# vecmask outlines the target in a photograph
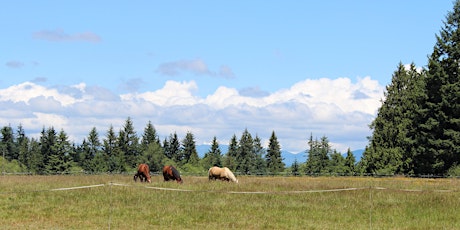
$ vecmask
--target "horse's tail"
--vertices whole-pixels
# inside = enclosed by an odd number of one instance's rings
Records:
[[[212,178],[212,171],[213,167],[211,167],[210,169],[209,167],[208,174],[208,179],[211,180]]]
[[[172,166],[170,166],[170,168],[172,172],[172,173],[175,178],[177,182],[181,183],[183,182],[181,178],[180,174],[176,168]]]

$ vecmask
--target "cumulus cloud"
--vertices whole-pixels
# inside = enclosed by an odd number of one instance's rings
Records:
[[[78,41],[84,42],[97,43],[101,41],[101,39],[97,34],[90,32],[74,33],[76,34],[69,34],[60,29],[55,29],[57,30],[44,30],[38,31],[33,34],[33,37],[36,39],[50,41],[57,42]]]
[[[234,74],[231,68],[223,64],[218,71],[211,71],[208,66],[203,60],[199,59],[194,59],[192,60],[183,60],[171,62],[163,63],[157,68],[157,72],[163,75],[170,76],[175,76],[180,74],[183,72],[188,72],[197,75],[204,75],[216,77],[229,78],[233,78]]]
[[[0,125],[22,124],[26,130],[37,129],[31,133],[39,134],[41,128],[49,126],[65,130],[77,143],[87,136],[92,127],[96,127],[102,139],[112,124],[116,130],[120,129],[128,116],[132,118],[137,131],[140,135],[148,121],[152,122],[162,138],[168,137],[170,133],[177,132],[179,136],[184,136],[188,130],[194,133],[197,144],[208,143],[216,136],[221,144],[226,144],[234,134],[238,137],[244,129],[248,129],[251,133],[256,134],[266,143],[274,130],[284,150],[295,152],[305,151],[308,147],[307,142],[310,132],[319,137],[325,134],[337,150],[345,152],[347,148],[355,149],[362,148],[368,143],[366,137],[371,134],[368,125],[376,115],[384,88],[369,77],[352,82],[349,78],[306,80],[297,83],[288,88],[279,90],[273,93],[263,93],[256,95],[224,86],[217,88],[215,92],[203,98],[196,95],[199,86],[193,81],[167,81],[161,89],[140,93],[130,93],[117,95],[105,89],[87,85],[83,83],[66,87],[52,88],[28,82],[0,89],[0,106],[7,108],[0,113]]]

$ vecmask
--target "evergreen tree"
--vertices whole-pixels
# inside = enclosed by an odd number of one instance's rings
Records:
[[[415,152],[414,145],[416,139],[415,134],[417,133],[415,130],[417,117],[420,112],[420,105],[423,99],[424,71],[418,71],[413,63],[408,70],[400,63],[393,75],[391,84],[386,87],[385,99],[378,111],[377,116],[370,126],[373,131],[373,135],[369,138],[370,144],[364,153],[362,160],[368,173],[388,174],[403,173],[412,173],[412,159]]]
[[[253,150],[253,139],[251,135],[246,128],[243,133],[239,142],[236,158],[236,171],[241,173],[244,174],[250,174],[251,165],[253,164],[253,160],[255,159],[255,154]]]
[[[167,143],[165,141],[164,149],[165,147],[165,155],[167,156],[175,162],[177,163],[181,163],[184,158],[183,153],[181,150],[179,139],[176,132],[173,133],[175,134],[170,134],[169,139]]]
[[[41,162],[36,162],[38,163],[36,168],[38,173],[41,174],[50,173],[47,169],[51,168],[48,166],[50,158],[50,156],[54,156],[57,155],[56,150],[54,147],[56,143],[57,135],[55,130],[54,127],[51,127],[46,130],[43,128],[41,132],[40,140],[40,144]]]
[[[205,169],[209,169],[210,167],[215,166],[222,167],[222,156],[220,148],[219,150],[219,145],[216,136],[214,136],[211,146],[211,149],[207,152],[203,158],[203,166]]]
[[[73,151],[72,146],[69,142],[67,134],[62,130],[61,130],[50,147],[52,150],[51,154],[48,157],[48,161],[45,167],[48,173],[69,173],[71,168],[72,164],[70,156],[71,151]]]
[[[118,151],[117,142],[117,137],[114,131],[114,129],[112,125],[110,125],[110,126],[103,141],[103,144],[102,149],[107,162],[107,171],[109,172],[113,172],[122,171],[119,169],[123,168],[119,164],[120,160],[121,162],[120,156],[117,155]]]
[[[340,153],[335,150],[334,150],[332,154],[330,156],[330,162],[328,166],[328,172],[332,174],[344,175],[346,172],[345,162],[345,158]]]
[[[347,155],[345,159],[345,173],[348,175],[354,175],[355,171],[355,157],[351,151],[350,148],[348,148],[347,153]]]
[[[274,131],[273,130],[270,138],[266,156],[264,157],[266,158],[267,168],[269,172],[275,174],[283,171],[285,166],[285,165],[282,160],[283,160],[281,156],[281,148]]]
[[[237,161],[236,163],[238,152],[238,143],[236,135],[234,134],[230,140],[228,150],[224,158],[223,165],[223,166],[228,167],[231,171],[235,171],[237,168]]]
[[[4,152],[1,154],[3,154],[7,161],[17,160],[18,159],[18,155],[17,148],[16,148],[14,135],[11,126],[4,126],[1,130],[1,132],[2,136],[0,145],[2,148],[0,149]]]
[[[251,170],[258,175],[265,175],[267,170],[266,162],[264,158],[266,154],[265,151],[265,150],[262,146],[261,140],[256,134],[256,137],[254,138],[253,149],[254,147],[255,158],[252,169]]]
[[[321,141],[313,140],[312,134],[309,139],[308,144],[310,148],[308,151],[308,158],[306,164],[306,174],[318,174],[327,172],[330,161],[329,156],[331,152],[331,148],[328,140],[326,136],[322,136]]]
[[[168,159],[172,159],[173,156],[171,151],[170,150],[170,143],[166,137],[163,142],[162,148],[163,147],[164,154]]]
[[[150,166],[150,170],[154,172],[161,172],[163,165],[166,160],[166,157],[164,153],[164,149],[162,147],[156,130],[150,121],[149,121],[144,131],[142,138],[141,144],[142,154],[138,162],[138,164],[142,163],[146,163]]]
[[[103,172],[108,170],[108,163],[105,156],[104,152],[102,150],[102,145],[99,139],[99,135],[96,128],[94,126],[88,135],[87,139],[84,139],[82,145],[80,155],[81,155],[80,159],[82,168],[86,171],[91,172]]]
[[[140,155],[139,142],[139,138],[138,138],[133,125],[132,118],[128,117],[124,124],[123,129],[119,134],[119,141],[118,145],[121,151],[124,153],[126,166],[129,168],[135,168],[137,167],[136,162],[137,162]]]
[[[299,164],[297,160],[298,159],[294,159],[294,161],[291,167],[291,169],[292,175],[297,176],[301,175],[300,174],[300,169]]]
[[[196,148],[194,136],[191,132],[187,132],[187,133],[185,137],[182,142],[182,148],[181,150],[183,158],[182,160],[182,164],[186,164],[188,163],[195,166],[198,164],[199,160],[198,154]]]
[[[151,143],[155,142],[158,144],[160,144],[159,138],[157,133],[156,130],[151,122],[150,120],[144,130],[144,134],[143,134],[141,143],[144,147],[149,145]]]
[[[426,103],[423,104],[422,115],[419,128],[419,134],[417,141],[418,148],[414,157],[414,172],[417,174],[446,174],[450,167],[455,167],[460,161],[460,68],[459,64],[460,50],[460,1],[455,1],[453,10],[447,14],[444,26],[436,37],[437,39],[433,52],[429,58],[428,68],[428,72],[426,80]]]
[[[28,153],[29,157],[29,164],[28,168],[30,172],[37,174],[42,174],[44,173],[43,160],[43,154],[42,156],[41,151],[40,143],[39,141],[33,138],[30,141]]]
[[[31,155],[29,151],[29,147],[30,143],[29,139],[25,134],[25,132],[22,126],[23,125],[19,125],[17,130],[16,147],[17,145],[18,155],[18,159],[21,164],[21,167],[23,167],[23,170],[30,171],[31,169]]]

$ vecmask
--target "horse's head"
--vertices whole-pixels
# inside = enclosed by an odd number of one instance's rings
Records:
[[[147,179],[148,183],[151,183],[151,178],[149,178]]]

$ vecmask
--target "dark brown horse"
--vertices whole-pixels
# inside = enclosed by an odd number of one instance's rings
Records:
[[[174,166],[170,165],[169,166],[165,166],[163,167],[163,171],[164,181],[175,180],[178,182],[176,183],[183,183],[183,181],[181,178],[180,174],[176,168]]]
[[[147,182],[151,183],[151,180],[149,166],[146,164],[141,164],[138,166],[138,170],[137,172],[134,176],[134,181],[137,181],[138,176],[141,182]]]

